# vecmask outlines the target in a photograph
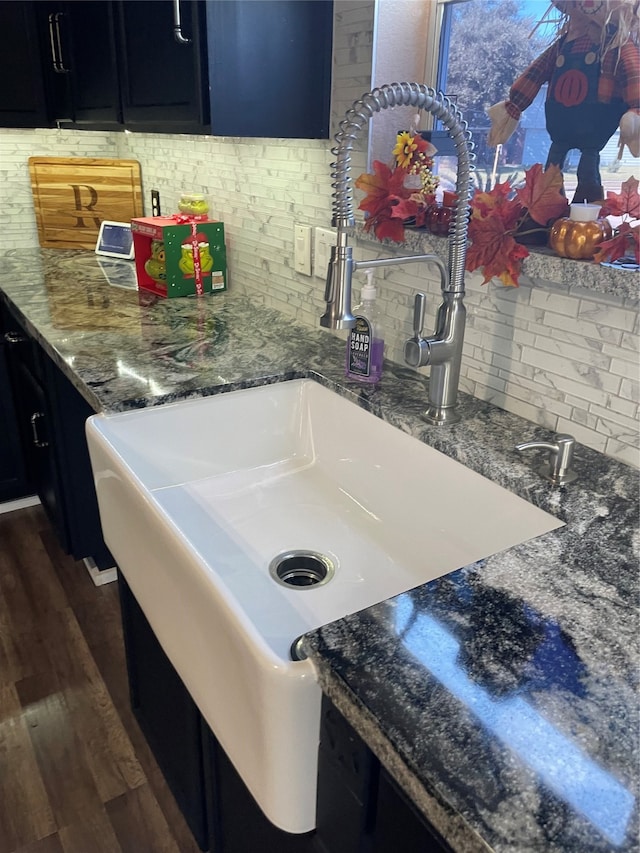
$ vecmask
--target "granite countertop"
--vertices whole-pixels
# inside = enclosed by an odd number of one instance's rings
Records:
[[[513,449],[516,442],[530,438],[549,439],[548,432],[484,402],[461,394],[462,422],[444,429],[426,425],[419,416],[426,403],[426,380],[412,370],[388,362],[378,388],[365,388],[343,380],[343,343],[326,331],[303,328],[235,293],[166,301],[108,284],[91,252],[36,250],[11,252],[3,257],[0,288],[36,338],[96,410],[114,412],[296,377],[310,376],[565,521],[567,526],[312,632],[304,641],[324,690],[434,826],[456,851],[637,851],[639,822],[638,583],[638,472],[580,445],[575,452],[577,482],[560,490],[545,483],[534,471],[535,457],[521,458]],[[424,489],[445,488],[445,484],[424,482]]]

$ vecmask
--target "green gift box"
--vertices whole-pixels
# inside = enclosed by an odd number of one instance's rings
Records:
[[[134,218],[131,223],[134,245],[136,273],[139,288],[163,297],[177,297],[227,291],[226,249],[224,239],[224,223],[203,218],[177,215],[169,216]]]

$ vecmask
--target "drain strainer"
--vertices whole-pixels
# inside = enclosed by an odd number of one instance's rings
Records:
[[[318,552],[306,550],[296,550],[282,553],[274,558],[269,565],[270,574],[275,581],[284,586],[306,589],[325,584],[333,577],[335,570],[335,565],[329,557]]]

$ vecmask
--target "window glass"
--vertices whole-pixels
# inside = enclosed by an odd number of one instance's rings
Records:
[[[449,4],[445,7],[441,35],[438,88],[447,93],[460,107],[472,133],[476,158],[475,185],[484,190],[508,178],[521,179],[525,169],[536,163],[545,164],[550,142],[545,126],[544,102],[546,97],[546,85],[542,88],[536,99],[522,115],[518,129],[503,146],[489,148],[487,141],[490,123],[485,109],[507,98],[511,84],[518,76],[556,37],[557,29],[553,22],[557,17],[555,10],[549,11],[548,0],[468,0]],[[620,183],[633,173],[633,158],[627,150],[622,162],[618,161],[617,132],[601,153],[601,173],[605,189],[619,191]],[[569,153],[564,171],[565,191],[570,198],[576,185],[576,170],[580,154],[577,150]],[[455,158],[441,157],[436,159],[442,187],[451,188],[455,183]]]

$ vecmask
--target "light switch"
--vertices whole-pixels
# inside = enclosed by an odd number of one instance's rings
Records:
[[[294,268],[296,272],[309,276],[311,275],[311,227],[306,225],[294,225]]]
[[[331,255],[331,247],[336,244],[337,234],[333,229],[317,227],[315,230],[314,261],[314,275],[324,279],[327,275],[327,270]]]

